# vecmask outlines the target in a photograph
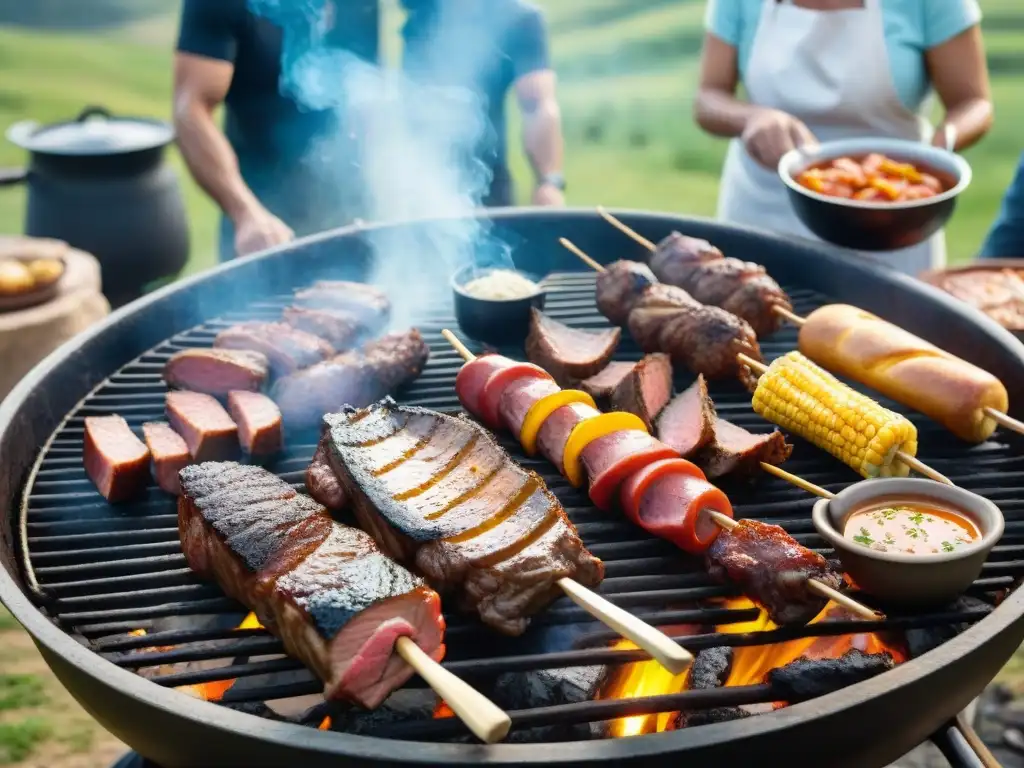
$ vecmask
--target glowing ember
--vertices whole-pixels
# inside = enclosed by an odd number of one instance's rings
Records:
[[[332,721],[330,716],[326,716],[322,721],[318,727],[319,730],[330,730],[332,725]]]
[[[177,687],[175,690],[206,701],[219,701],[234,684],[238,678]],[[235,629],[258,629],[263,627],[253,612],[250,612]],[[321,722],[321,729],[330,728],[330,719],[326,718],[327,727]],[[145,635],[145,630],[136,630],[134,631]]]
[[[264,628],[254,613],[250,612],[243,620],[237,628],[240,629],[262,629]]]
[[[146,629],[139,628],[128,632],[128,636],[135,637],[139,637],[148,635]]]
[[[436,705],[433,715],[433,719],[439,719],[453,717],[454,713],[450,708],[443,700],[439,700]]]

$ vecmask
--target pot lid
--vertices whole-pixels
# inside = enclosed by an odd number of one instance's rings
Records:
[[[173,130],[167,123],[155,120],[115,117],[102,107],[88,107],[74,121],[45,125],[40,125],[31,121],[20,122],[10,127],[6,134],[9,141],[31,152],[62,155],[108,155],[123,154],[165,146],[173,140]]]

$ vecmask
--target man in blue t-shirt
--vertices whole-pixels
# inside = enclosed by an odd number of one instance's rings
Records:
[[[987,236],[980,253],[981,258],[1024,258],[1024,154],[1022,154],[1013,179],[1004,195],[998,217]]]
[[[293,4],[246,0],[184,0],[175,62],[174,115],[178,143],[192,175],[223,212],[220,251],[223,260],[284,243],[297,234],[301,236],[344,225],[360,214],[360,191],[353,182],[357,150],[336,109],[315,110],[300,106],[289,93],[290,52],[308,51],[313,40],[321,50],[344,50],[366,61],[376,62],[379,50],[379,0],[320,0],[322,7],[305,0]],[[222,103],[225,107],[224,132],[215,122],[214,113]],[[266,12],[260,16],[252,10],[253,6]]]

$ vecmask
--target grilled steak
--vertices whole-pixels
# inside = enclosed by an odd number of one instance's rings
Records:
[[[714,427],[717,416],[704,379],[702,375],[698,375],[696,381],[683,392],[673,398],[658,417],[656,424],[658,438],[686,458],[690,458],[700,449],[714,441],[715,435]]]
[[[766,433],[753,433],[717,417],[714,422],[714,440],[690,458],[703,469],[710,480],[729,474],[754,474],[760,471],[761,462],[777,465],[788,459],[792,451],[792,445],[788,444],[782,432],[776,430]]]
[[[823,609],[827,601],[806,588],[807,579],[814,578],[835,589],[839,588],[842,579],[822,556],[800,545],[780,526],[744,519],[732,531],[720,533],[705,554],[707,571],[711,577],[722,583],[734,583],[749,597],[767,611],[770,619],[777,624],[806,624]]]
[[[608,265],[605,271],[598,274],[596,282],[596,303],[600,312],[614,324],[620,326],[626,325],[628,317],[636,302],[647,289],[657,283],[658,279],[648,266],[640,262],[625,260],[620,260]]]
[[[134,433],[123,417],[116,415],[86,417],[84,429],[83,460],[86,472],[102,496],[110,502],[123,501],[143,490],[149,478],[149,467],[150,453],[147,447]]]
[[[258,391],[267,379],[270,362],[262,352],[240,349],[199,348],[183,350],[174,354],[165,365],[163,373],[164,380],[170,387],[222,396],[233,390],[243,390]]]
[[[672,367],[668,355],[661,353],[654,353],[646,356],[635,365],[629,373],[616,387],[611,397],[611,405],[614,410],[629,412],[639,416],[644,422],[648,430],[652,430],[654,420],[672,396]]]
[[[890,653],[868,654],[854,647],[838,658],[799,658],[783,666],[769,671],[765,681],[780,691],[784,699],[790,703],[820,696],[863,681],[895,667],[894,661]]]
[[[588,393],[598,401],[606,401],[610,398],[616,387],[632,370],[635,365],[635,362],[626,362],[616,361],[610,363],[598,373],[582,381],[579,387]]]
[[[351,348],[366,331],[356,316],[348,312],[329,309],[317,309],[301,307],[287,307],[282,314],[282,320],[297,329],[318,336],[326,341],[338,352]]]
[[[275,376],[286,375],[319,362],[333,355],[335,350],[324,339],[283,322],[260,322],[255,321],[238,324],[218,333],[214,341],[214,348],[256,351],[265,355]]]
[[[531,615],[544,608],[558,593],[557,580],[569,577],[591,587],[603,578],[603,564],[586,550],[560,504],[537,475],[519,468],[484,429],[472,421],[419,408],[398,406],[389,398],[366,409],[326,415],[331,461],[362,527],[373,535],[383,549],[401,562],[415,564],[415,568],[440,589],[457,593],[464,608],[477,611],[483,622],[508,635],[522,634]]]
[[[260,457],[269,456],[281,450],[283,444],[282,425],[282,416],[276,404],[267,396],[259,392],[233,391],[228,394],[228,406],[231,417],[237,425],[240,444],[244,451],[251,456]]]
[[[324,280],[317,282],[310,288],[297,292],[294,299],[296,305],[304,307],[347,312],[355,317],[370,335],[375,334],[386,325],[390,316],[391,304],[386,294],[376,287],[357,282]]]
[[[561,386],[572,386],[575,382],[597,374],[608,364],[620,340],[621,331],[617,328],[595,331],[572,328],[545,315],[534,307],[531,311],[530,330],[525,343],[527,358],[550,373]]]
[[[235,458],[239,452],[237,425],[217,400],[208,394],[173,390],[166,395],[166,414],[171,426],[185,441],[193,458],[197,462]]]
[[[153,473],[159,487],[166,492],[175,495],[180,494],[179,471],[193,461],[184,439],[165,422],[148,422],[143,425],[143,434],[152,457]]]
[[[365,345],[361,350],[346,353],[279,380],[273,391],[273,398],[280,408],[286,423],[301,426],[315,425],[323,414],[337,410],[347,405],[358,407],[366,406],[414,379],[419,375],[427,361],[429,350],[418,330],[412,329],[403,333],[392,333]]]
[[[262,624],[282,640],[288,653],[301,660],[325,683],[325,697],[350,700],[371,709],[412,676],[412,671],[393,649],[398,637],[408,636],[436,660],[443,658],[444,623],[437,594],[381,553],[370,537],[361,531],[334,522],[325,509],[307,497],[298,495],[286,482],[260,468],[230,463],[204,463],[185,468],[180,475],[182,491],[178,507],[179,532],[186,561],[200,576],[215,580],[225,592],[254,611]]]
[[[326,437],[322,437],[316,449],[311,462],[306,471],[305,485],[308,492],[312,498],[329,509],[339,510],[345,507],[346,501],[345,493],[328,460],[328,449]]]

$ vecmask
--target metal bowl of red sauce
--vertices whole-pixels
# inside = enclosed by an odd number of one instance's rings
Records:
[[[953,213],[958,195],[971,183],[971,166],[955,152],[921,143],[881,138],[863,138],[826,142],[814,147],[793,149],[781,158],[777,171],[787,187],[791,203],[800,221],[822,240],[843,247],[866,251],[892,251],[920,244],[941,229]]]
[[[904,607],[927,607],[947,604],[963,593],[980,574],[986,557],[1004,533],[1004,517],[995,504],[965,489],[929,480],[912,478],[883,478],[860,482],[848,487],[831,499],[822,499],[814,505],[812,519],[817,531],[835,550],[849,579],[861,590],[888,604]]]

